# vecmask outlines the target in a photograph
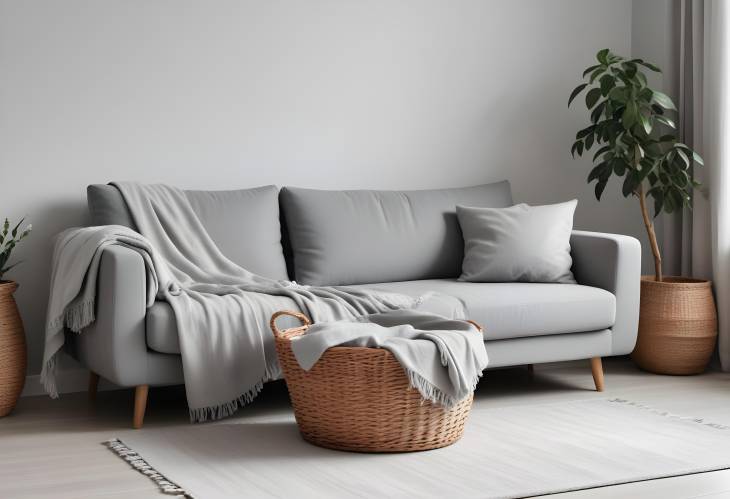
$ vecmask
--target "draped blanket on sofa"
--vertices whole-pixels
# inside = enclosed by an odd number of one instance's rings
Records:
[[[174,312],[178,329],[187,396],[191,420],[196,422],[225,417],[255,397],[266,381],[277,378],[280,374],[271,334],[266,325],[271,314],[282,307],[282,297],[289,298],[315,322],[352,320],[365,315],[420,307],[424,300],[393,293],[332,287],[307,287],[288,281],[278,281],[253,274],[225,257],[209,236],[182,191],[169,186],[117,183],[138,229],[138,233],[119,226],[73,229],[62,234],[56,244],[42,380],[50,394],[55,395],[55,363],[62,344],[64,325],[77,333],[93,321],[96,264],[104,244],[127,244],[145,255],[148,275],[148,303],[154,299],[168,301]],[[58,259],[65,257],[67,262],[86,263],[88,268],[74,268],[74,264],[58,265]],[[455,306],[455,318],[464,318],[463,307]],[[74,259],[66,254],[76,244]],[[251,237],[242,232],[239,237]],[[63,280],[67,285],[56,285]]]

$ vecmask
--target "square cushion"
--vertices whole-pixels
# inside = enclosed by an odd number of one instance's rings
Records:
[[[486,208],[457,206],[456,211],[464,239],[465,249],[460,280],[472,282],[536,282],[575,283],[571,268],[570,239],[577,199],[563,203],[540,206],[521,204],[505,208]]]
[[[294,279],[302,284],[319,285],[341,285],[451,277],[457,277],[460,273],[463,256],[463,241],[456,216],[456,204],[483,207],[506,207],[512,204],[509,182],[503,182],[470,187],[432,190],[404,191],[383,191],[361,190],[331,191],[284,187],[280,196],[293,255]]]
[[[222,191],[185,191],[190,204],[210,236],[224,255],[237,264],[251,272],[275,279],[288,279],[287,271],[281,241],[281,231],[279,213],[278,190],[277,186],[265,186],[256,188]],[[87,197],[92,225],[122,225],[137,229],[121,194],[114,185],[90,185],[87,189]]]

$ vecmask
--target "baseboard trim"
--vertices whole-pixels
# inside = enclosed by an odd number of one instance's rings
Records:
[[[89,375],[89,371],[84,369],[69,369],[57,372],[57,386],[59,394],[69,393],[84,392],[88,390]],[[40,375],[27,375],[21,397],[29,397],[34,396],[47,395],[40,381]],[[100,391],[107,391],[121,388],[101,378],[98,389]]]

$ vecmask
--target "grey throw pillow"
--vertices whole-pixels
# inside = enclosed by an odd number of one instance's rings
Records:
[[[563,203],[540,206],[521,204],[506,208],[485,208],[457,206],[457,214],[465,242],[461,281],[480,282],[533,282],[576,283],[571,271],[570,238],[577,199]]]

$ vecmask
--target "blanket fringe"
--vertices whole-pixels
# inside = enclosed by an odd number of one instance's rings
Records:
[[[264,376],[252,387],[244,393],[232,400],[218,405],[199,408],[189,408],[190,421],[194,423],[199,423],[221,419],[225,418],[233,414],[239,409],[251,403],[261,391],[265,382],[277,379],[281,377],[281,369],[277,359],[266,366]]]
[[[192,499],[194,497],[181,487],[167,478],[153,467],[135,451],[128,447],[118,439],[113,439],[103,443],[119,457],[125,460],[132,467],[149,478],[157,484],[162,493]]]
[[[73,332],[78,334],[86,327],[95,321],[95,300],[92,298],[68,306],[61,315],[51,320],[48,326],[55,334],[62,334],[65,327]],[[43,365],[40,377],[41,384],[50,397],[55,399],[59,397],[56,379],[56,373],[59,354],[60,350],[53,353],[46,363]]]
[[[704,418],[683,416],[657,409],[648,405],[643,404],[620,398],[607,399],[607,401],[613,403],[622,404],[651,412],[656,415],[672,419],[699,424],[721,430],[730,430],[730,426],[711,422],[707,422]]]
[[[57,361],[60,351],[56,351],[51,357],[43,366],[40,376],[40,381],[45,390],[51,398],[55,399],[59,397],[56,380],[56,369]]]
[[[444,392],[416,372],[408,369],[405,369],[411,387],[417,389],[424,399],[443,406],[447,409],[451,409],[464,399],[456,399]],[[470,393],[473,393],[483,373],[479,372],[471,382]]]
[[[61,315],[50,321],[49,328],[54,331],[59,331],[65,327],[74,332],[79,333],[86,327],[95,321],[95,298],[90,299],[71,304],[67,307]]]

